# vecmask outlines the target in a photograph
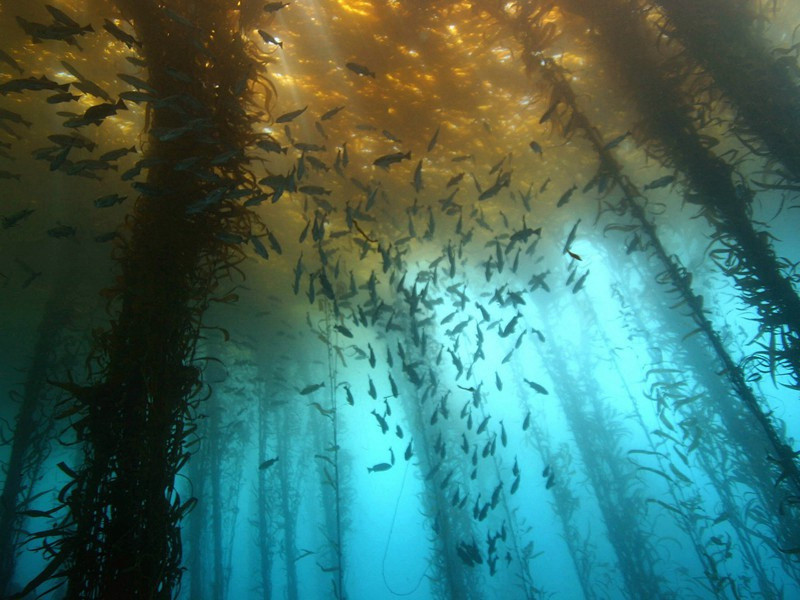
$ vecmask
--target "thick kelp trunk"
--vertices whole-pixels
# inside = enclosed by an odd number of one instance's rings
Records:
[[[243,147],[251,140],[250,121],[242,105],[254,67],[228,2],[173,1],[168,9],[156,1],[118,0],[120,11],[134,24],[139,46],[148,67],[147,83],[155,97],[148,107],[150,122],[148,153],[151,167],[146,182],[134,185],[142,193],[128,222],[129,240],[119,247],[120,276],[109,293],[113,313],[110,328],[96,338],[95,384],[89,387],[63,386],[73,393],[79,414],[73,426],[85,449],[84,462],[60,496],[70,510],[68,518],[54,534],[61,536],[48,569],[31,586],[50,575],[66,575],[68,582],[67,598],[172,598],[181,575],[181,542],[178,524],[194,500],[181,501],[174,485],[175,475],[189,457],[184,445],[191,434],[200,371],[192,364],[202,316],[217,283],[240,257],[228,238],[249,239],[253,216],[231,200],[230,191],[251,181],[244,166]]]

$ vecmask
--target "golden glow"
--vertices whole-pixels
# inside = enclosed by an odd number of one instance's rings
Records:
[[[362,0],[337,0],[337,4],[346,12],[352,14],[365,17],[371,15],[372,4],[368,1]]]

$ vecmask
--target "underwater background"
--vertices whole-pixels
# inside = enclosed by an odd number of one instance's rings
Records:
[[[800,4],[794,0],[327,0],[53,0],[0,2],[0,546],[0,598],[525,599],[800,598],[800,476],[797,445],[800,378],[800,210]]]

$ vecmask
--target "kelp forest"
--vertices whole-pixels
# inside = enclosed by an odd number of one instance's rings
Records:
[[[115,0],[7,0],[0,7],[0,595],[10,599],[344,599],[529,600],[785,599],[800,597],[800,241],[800,4],[790,0]]]

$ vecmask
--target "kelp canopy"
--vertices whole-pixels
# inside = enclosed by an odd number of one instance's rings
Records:
[[[0,7],[0,170],[2,230],[3,385],[12,400],[2,407],[5,472],[0,520],[0,587],[11,597],[125,598],[324,597],[544,598],[787,597],[800,589],[795,401],[800,380],[800,313],[793,232],[797,215],[799,125],[797,8],[790,3],[731,0],[472,2],[176,0],[8,3]]]

